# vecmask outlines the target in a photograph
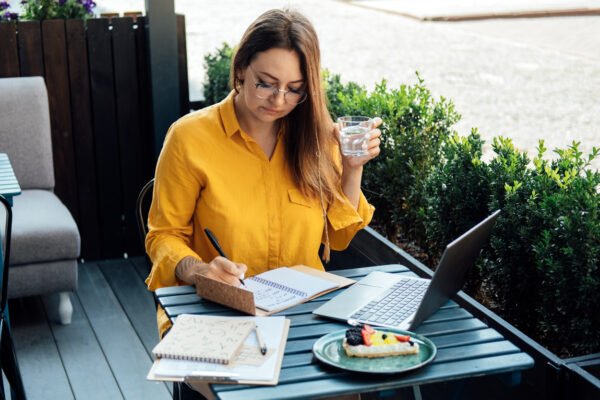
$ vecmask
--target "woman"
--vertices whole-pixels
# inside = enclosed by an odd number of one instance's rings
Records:
[[[171,126],[158,161],[146,247],[154,266],[146,282],[150,290],[180,284],[194,284],[199,273],[237,286],[241,275],[249,276],[281,266],[302,264],[315,268],[324,269],[318,254],[319,246],[324,243],[324,258],[328,259],[329,247],[338,250],[346,248],[355,233],[370,222],[374,209],[367,202],[360,189],[363,165],[379,154],[379,129],[373,129],[368,146],[370,155],[359,157],[341,157],[337,130],[330,118],[321,84],[319,44],[314,28],[305,17],[294,11],[271,10],[260,16],[245,32],[232,63],[231,76],[233,91],[220,103],[181,118]],[[229,259],[219,257],[204,233],[205,227],[214,232]],[[160,335],[170,326],[164,311],[159,308],[158,317]]]

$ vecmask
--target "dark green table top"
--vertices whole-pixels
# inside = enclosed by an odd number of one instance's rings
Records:
[[[503,337],[500,333],[472,315],[453,301],[449,302],[419,326],[415,332],[426,336],[435,343],[438,353],[433,362],[417,370],[393,375],[367,375],[348,372],[324,365],[313,357],[312,348],[315,341],[327,333],[346,328],[345,324],[313,315],[311,311],[340,292],[334,292],[284,311],[276,315],[284,315],[292,321],[278,386],[212,385],[213,391],[218,399],[296,399],[370,392],[492,374],[509,374],[515,380],[515,374],[534,365],[533,359]],[[242,314],[214,303],[200,299],[191,285],[158,289],[155,294],[171,319],[182,313],[240,316]],[[409,269],[401,265],[390,265],[343,270],[332,272],[354,279],[359,279],[375,270],[397,273],[413,274]]]
[[[0,153],[0,194],[4,196],[12,206],[12,198],[17,195],[21,194],[21,189],[18,182],[16,178],[8,157],[6,153]]]

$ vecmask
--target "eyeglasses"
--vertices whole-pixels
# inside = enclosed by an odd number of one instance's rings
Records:
[[[268,83],[262,82],[257,82],[253,78],[255,89],[255,96],[260,99],[266,99],[272,96],[278,96],[279,92],[283,92],[285,104],[296,105],[306,100],[307,94],[305,90],[298,89],[294,89],[290,88],[289,90],[280,89],[276,86]],[[256,74],[250,66],[248,68],[252,70],[254,76]]]

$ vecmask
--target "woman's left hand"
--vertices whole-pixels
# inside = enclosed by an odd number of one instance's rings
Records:
[[[374,120],[374,124],[373,129],[369,133],[369,138],[367,146],[368,154],[363,156],[342,156],[343,159],[344,169],[361,167],[369,161],[374,158],[378,156],[380,152],[380,148],[381,140],[380,141],[381,131],[377,128],[382,124],[382,119],[377,116]]]

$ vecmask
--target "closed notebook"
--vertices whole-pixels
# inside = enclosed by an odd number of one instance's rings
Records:
[[[153,348],[153,355],[158,358],[166,358],[182,360],[200,361],[221,364],[228,364],[237,355],[246,339],[256,326],[253,320],[242,321],[224,318],[209,318],[198,315],[183,314],[178,316],[173,326],[166,336]]]

